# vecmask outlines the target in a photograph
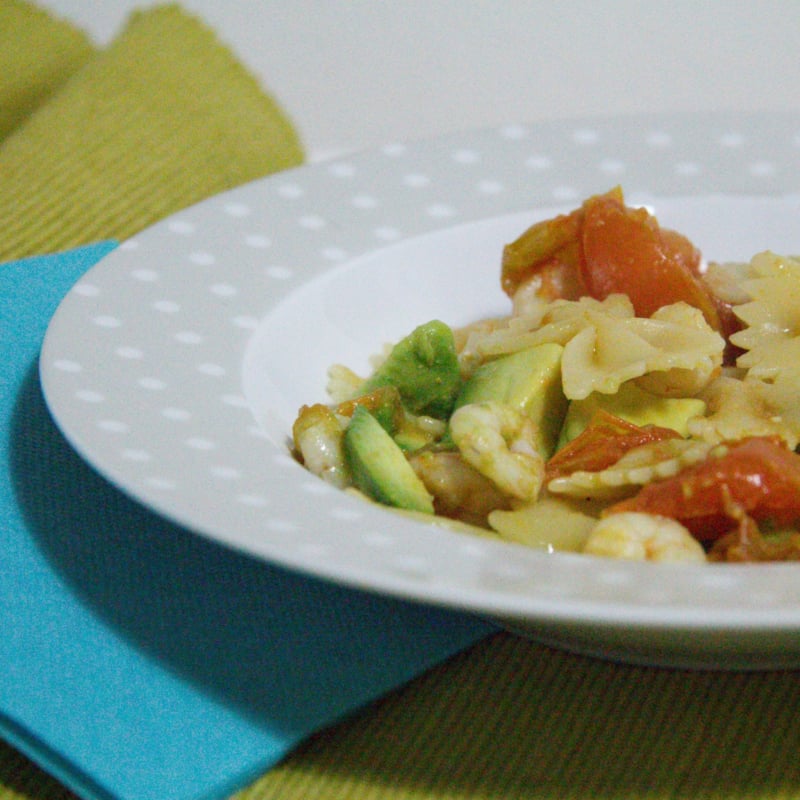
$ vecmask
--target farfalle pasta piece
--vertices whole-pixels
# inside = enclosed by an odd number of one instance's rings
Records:
[[[800,372],[800,260],[766,251],[757,255],[750,261],[750,271],[754,277],[742,282],[742,288],[751,299],[734,307],[734,312],[746,327],[730,336],[732,343],[746,351],[737,361],[737,366],[748,370],[748,376],[767,381],[774,381],[780,374]]]
[[[773,385],[750,377],[743,380],[727,376],[719,376],[713,380],[700,396],[707,404],[707,415],[693,418],[687,425],[691,436],[714,444],[754,436],[780,436],[790,449],[795,449],[800,442],[800,409],[797,402],[800,382],[783,378]]]
[[[553,300],[542,315],[510,318],[504,326],[475,334],[464,348],[471,358],[488,359],[546,343],[557,343],[563,346],[562,378],[565,395],[570,399],[582,399],[595,391],[611,395],[626,381],[654,373],[643,387],[652,392],[668,396],[693,395],[705,386],[721,365],[725,340],[706,323],[701,311],[682,302],[663,307],[648,318],[636,317],[629,297],[617,294],[600,301],[587,296],[575,301]]]
[[[621,498],[634,493],[643,486],[654,481],[674,476],[684,468],[705,459],[712,447],[708,442],[677,438],[648,443],[632,449],[609,467],[598,471],[579,470],[567,475],[554,478],[547,483],[547,491],[554,495],[596,500],[608,500]]]
[[[725,340],[707,324],[701,312],[681,302],[659,309],[651,318],[632,317],[621,318],[593,310],[585,313],[586,327],[566,344],[562,364],[562,377],[565,394],[569,399],[582,399],[595,391],[613,395],[624,381],[652,375],[643,387],[652,392],[672,396],[696,394],[720,368]]]
[[[555,300],[543,307],[540,313],[509,317],[504,325],[474,330],[464,346],[464,352],[483,360],[509,354],[545,343],[556,343],[564,345],[586,326],[586,314],[596,309],[609,316],[623,318],[633,317],[634,312],[631,302],[625,295],[614,295],[601,302],[587,296],[575,301]]]

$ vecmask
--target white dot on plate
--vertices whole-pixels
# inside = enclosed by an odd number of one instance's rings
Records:
[[[669,133],[657,130],[649,133],[646,138],[646,141],[649,146],[657,148],[662,148],[671,146],[672,142],[672,138]]]
[[[292,199],[298,198],[304,196],[304,190],[300,185],[292,183],[284,183],[279,186],[277,190],[278,194],[283,198]]]
[[[202,363],[197,366],[197,371],[205,375],[213,377],[221,377],[225,375],[227,371],[223,366],[215,363]]]
[[[170,491],[176,489],[176,482],[173,480],[168,478],[156,476],[153,476],[146,479],[145,482],[148,486],[159,490]]]
[[[394,158],[402,156],[407,152],[407,146],[402,143],[391,143],[384,146],[382,149],[383,154],[389,157]]]
[[[573,140],[576,144],[583,145],[593,145],[598,141],[600,137],[598,132],[593,129],[578,129],[573,132]]]
[[[375,237],[383,241],[394,241],[401,237],[401,233],[397,228],[388,226],[382,226],[374,229],[374,233]]]
[[[268,530],[283,533],[288,533],[297,531],[298,527],[294,521],[277,518],[267,520],[266,526]]]
[[[325,219],[318,215],[309,214],[311,215],[304,215],[298,219],[298,224],[302,227],[308,230],[318,230],[324,228],[327,224]]]
[[[402,180],[404,185],[410,188],[420,188],[425,187],[431,184],[431,180],[427,175],[419,173],[411,173],[404,176]]]
[[[360,519],[363,515],[361,511],[353,508],[335,507],[329,510],[329,515],[333,518],[345,521],[352,521]]]
[[[375,548],[385,548],[393,546],[396,542],[395,537],[382,531],[368,531],[362,535],[361,540],[364,545]]]
[[[240,395],[234,395],[229,394],[221,396],[222,402],[228,406],[238,408],[249,408],[246,398]]]
[[[556,200],[566,202],[575,200],[579,195],[578,190],[570,186],[562,186],[553,187],[552,194]]]
[[[242,315],[232,318],[232,324],[236,327],[243,330],[254,330],[258,328],[260,323],[257,317]]]
[[[528,136],[528,129],[522,125],[514,124],[505,126],[500,130],[501,136],[506,139],[514,141],[522,140]]]
[[[603,159],[599,164],[599,170],[607,174],[618,174],[625,171],[625,164],[621,160],[608,158],[610,159]]]
[[[205,341],[203,336],[193,331],[183,331],[176,334],[174,338],[181,343],[191,345],[197,345]]]
[[[719,137],[719,144],[724,147],[731,148],[738,148],[742,146],[745,140],[743,135],[738,132],[728,132]]]
[[[78,373],[83,371],[83,368],[81,364],[75,361],[67,359],[58,359],[53,362],[54,368],[62,372],[71,373]]]
[[[484,194],[498,194],[504,191],[504,187],[501,182],[494,180],[483,180],[478,183],[477,186],[478,191]]]
[[[118,420],[101,420],[97,422],[97,427],[101,430],[110,433],[118,433],[123,434],[129,432],[130,428],[128,424]]]
[[[278,454],[274,455],[272,460],[275,466],[280,469],[296,468],[299,469],[299,465],[289,453],[280,451]]]
[[[175,313],[179,311],[181,307],[177,302],[163,299],[152,303],[152,308],[157,311],[164,313]]]
[[[76,392],[75,395],[78,399],[86,403],[97,404],[103,403],[105,399],[104,395],[94,390],[83,389]]]
[[[159,273],[155,270],[147,268],[141,268],[132,271],[131,275],[135,280],[146,283],[156,282],[159,278]]]
[[[442,203],[438,203],[427,207],[426,212],[430,217],[442,219],[443,218],[448,218],[456,216],[456,211],[452,206]]]
[[[191,253],[188,257],[189,261],[194,264],[201,266],[208,266],[212,265],[216,262],[216,258],[213,254],[203,251]]]
[[[238,289],[233,285],[222,283],[212,284],[210,288],[211,293],[221,297],[228,297],[236,295],[238,293]]]
[[[774,163],[767,161],[758,161],[753,163],[749,167],[749,173],[755,177],[767,177],[775,174],[776,170]]]
[[[100,289],[96,285],[86,282],[82,282],[77,284],[72,288],[72,292],[80,296],[89,297],[97,297],[100,293]]]
[[[226,214],[232,217],[239,218],[248,216],[252,213],[250,207],[242,203],[226,203],[223,207]]]
[[[146,376],[138,379],[138,385],[146,390],[155,391],[160,391],[166,388],[166,384],[162,379]]]
[[[92,320],[96,326],[106,328],[116,328],[121,326],[122,324],[121,320],[116,317],[109,315],[99,315]]]
[[[422,557],[409,555],[399,555],[392,559],[391,567],[398,571],[407,575],[418,577],[430,577],[430,563]]]
[[[271,278],[279,280],[287,280],[293,276],[293,270],[289,267],[278,265],[273,265],[265,268],[264,272]]]
[[[122,450],[120,454],[123,459],[130,461],[144,463],[152,460],[151,454],[144,450],[131,448],[127,448]]]
[[[355,168],[353,164],[346,162],[339,162],[332,164],[328,167],[328,171],[332,176],[340,178],[351,178],[355,173]]]
[[[308,482],[302,484],[302,488],[305,493],[311,494],[316,496],[333,494],[335,490],[331,486],[323,480],[316,480]],[[264,431],[258,431],[262,433]]]
[[[459,149],[452,154],[452,158],[456,163],[463,164],[474,164],[480,162],[480,155],[477,151],[469,149]]]
[[[195,450],[202,451],[208,451],[216,449],[216,444],[211,440],[200,437],[191,437],[184,442],[187,446]]]
[[[553,162],[549,156],[543,155],[534,155],[527,158],[524,163],[526,167],[539,171],[547,170],[552,168]]]
[[[331,261],[341,261],[347,258],[347,252],[339,247],[332,246],[323,248],[320,253],[324,259]]]
[[[210,474],[215,477],[224,480],[233,480],[238,479],[241,475],[240,471],[236,468],[222,465],[215,466],[210,469]]]
[[[272,243],[268,236],[257,234],[252,234],[245,237],[244,241],[247,246],[257,249],[264,249],[269,247]]]
[[[136,250],[139,248],[139,244],[138,240],[134,239],[130,239],[125,241],[120,244],[119,249],[129,251]]]
[[[181,408],[173,407],[166,407],[161,410],[162,416],[173,421],[177,421],[181,422],[189,420],[192,416],[189,411]]]
[[[322,559],[328,556],[330,552],[329,548],[319,543],[311,542],[304,542],[297,547],[298,551],[303,557],[316,560]]]
[[[115,354],[122,358],[132,360],[142,359],[144,355],[142,350],[136,347],[128,346],[123,346],[116,349]]]
[[[192,223],[186,220],[172,220],[166,225],[171,232],[181,235],[190,235],[194,233],[197,227]]]
[[[678,162],[675,166],[675,172],[679,175],[689,177],[697,175],[701,172],[701,168],[699,164],[695,162],[688,162]]]
[[[252,494],[241,494],[236,497],[236,501],[241,504],[246,506],[259,508],[267,506],[268,502],[267,498],[262,495]]]
[[[366,210],[375,209],[378,205],[378,200],[374,196],[367,194],[359,194],[354,196],[351,200],[352,205],[356,208]]]

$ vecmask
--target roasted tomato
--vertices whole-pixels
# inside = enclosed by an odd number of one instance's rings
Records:
[[[600,196],[586,203],[582,229],[583,279],[591,296],[601,300],[613,293],[624,293],[630,298],[637,316],[649,317],[661,306],[683,301],[701,310],[710,326],[719,331],[720,323],[716,307],[710,292],[699,276],[700,253],[682,234],[660,228],[655,218],[644,208],[629,208],[612,196]]]
[[[750,437],[740,441],[721,445],[704,461],[683,470],[675,476],[646,486],[635,496],[613,505],[605,512],[637,511],[671,517],[682,523],[701,541],[711,541],[736,528],[748,516],[757,521],[767,521],[778,526],[791,526],[800,520],[800,455],[790,451],[778,437]]]
[[[586,429],[549,459],[546,466],[546,481],[578,471],[600,471],[614,464],[628,451],[638,446],[667,439],[681,438],[679,433],[673,429],[651,425],[639,426],[622,419],[602,409],[595,414]]]
[[[591,197],[571,213],[537,223],[504,248],[501,275],[501,287],[511,298],[523,283],[537,278],[541,283],[540,293],[544,300],[553,300],[554,287],[565,286],[570,290],[563,299],[574,299],[583,294],[602,300],[613,292],[629,295],[637,316],[648,316],[661,307],[681,300],[700,309],[711,326],[718,331],[721,326],[716,303],[700,274],[701,254],[686,237],[674,231],[660,227],[655,217],[644,208],[631,208],[625,205],[622,190],[618,187],[604,194]]]

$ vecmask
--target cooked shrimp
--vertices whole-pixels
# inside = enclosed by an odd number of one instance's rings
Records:
[[[455,411],[450,420],[450,430],[452,438],[466,462],[491,480],[503,493],[520,500],[534,500],[537,496],[544,480],[545,462],[535,446],[536,425],[532,420],[510,406],[495,402],[489,401],[463,405]]]
[[[507,509],[509,501],[491,481],[467,463],[459,452],[448,451],[423,450],[410,456],[408,460],[433,497],[436,513],[476,525],[488,526],[487,518],[490,512],[497,509]]]
[[[344,488],[350,484],[350,476],[343,448],[343,427],[331,409],[321,403],[302,407],[292,429],[294,444],[307,469],[338,488]]]
[[[707,562],[705,552],[700,544],[682,524],[670,518],[638,512],[624,512],[610,515],[600,520],[591,531],[582,552],[598,556],[643,561],[668,562]]]

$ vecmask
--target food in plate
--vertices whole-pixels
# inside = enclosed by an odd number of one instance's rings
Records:
[[[500,253],[500,283],[510,302],[509,314],[455,329],[441,320],[424,321],[375,360],[371,374],[361,377],[342,364],[330,367],[329,401],[302,406],[292,428],[294,454],[309,470],[334,485],[409,514],[532,547],[610,557],[671,562],[748,562],[800,559],[800,335],[800,260],[766,251],[742,263],[706,263],[689,238],[661,226],[649,209],[627,206],[620,187],[589,198],[570,213],[533,224]]]

